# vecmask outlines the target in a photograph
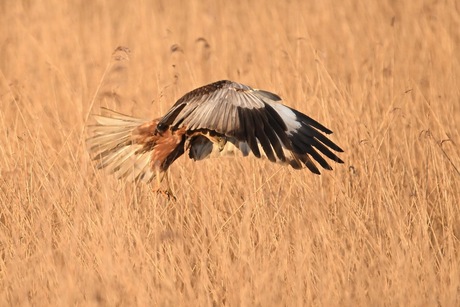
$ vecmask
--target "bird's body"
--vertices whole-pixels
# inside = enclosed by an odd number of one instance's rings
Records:
[[[301,112],[281,104],[281,98],[270,92],[255,89],[235,82],[224,80],[203,86],[188,93],[178,100],[163,117],[153,120],[143,120],[118,113],[107,109],[103,109],[104,114],[95,116],[96,124],[90,127],[90,137],[87,141],[90,152],[98,163],[98,168],[106,168],[122,177],[149,182],[156,176],[166,171],[175,160],[187,151],[190,159],[201,160],[212,156],[237,155],[247,156],[251,154],[258,158],[265,156],[271,161],[289,165],[298,170],[306,167],[315,174],[320,173],[313,159],[326,169],[332,169],[322,155],[339,163],[344,163],[333,151],[342,152],[343,150],[324,135],[333,132]]]

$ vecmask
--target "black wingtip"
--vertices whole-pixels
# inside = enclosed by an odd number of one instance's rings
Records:
[[[309,169],[313,174],[317,175],[321,175],[321,173],[318,169],[314,169],[310,168]]]
[[[314,119],[305,114],[304,114],[297,110],[290,108],[295,114],[298,121],[304,124],[304,125],[311,126],[319,130],[328,135],[333,133],[333,131],[329,129]]]

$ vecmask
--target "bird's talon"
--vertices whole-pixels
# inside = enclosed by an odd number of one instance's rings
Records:
[[[166,190],[158,189],[153,192],[156,192],[158,194],[160,194],[166,197],[167,197],[167,198],[169,202],[172,198],[172,200],[175,201],[177,200],[175,196],[170,189]]]
[[[168,189],[168,190],[165,191],[166,196],[167,196],[169,202],[172,198],[173,201],[176,201],[177,200],[175,196],[172,192],[172,191]]]

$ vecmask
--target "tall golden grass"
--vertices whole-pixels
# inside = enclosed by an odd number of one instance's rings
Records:
[[[456,1],[231,1],[3,1],[0,5],[0,305],[107,305],[290,306],[294,305],[345,306],[451,306],[460,305],[460,86],[460,7]],[[287,104],[315,118],[336,132],[331,138],[347,151],[341,156],[347,163],[319,176],[254,159],[226,159],[195,162],[182,157],[171,167],[170,178],[178,201],[172,203],[154,193],[149,186],[126,183],[95,169],[85,148],[86,125],[101,104],[138,117],[159,117],[185,92],[218,79],[229,79],[278,93]],[[119,44],[131,48],[130,60],[113,61],[110,54]]]

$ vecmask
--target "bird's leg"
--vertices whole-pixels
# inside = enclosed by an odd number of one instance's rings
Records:
[[[169,200],[172,198],[175,202],[176,200],[176,198],[172,191],[169,180],[169,177],[167,173],[165,171],[164,176],[166,179],[166,183],[167,187],[166,191],[165,191],[168,197],[168,201]]]
[[[158,170],[156,170],[156,187],[152,190],[158,194],[162,194],[164,196],[168,198],[168,200],[171,200],[171,197],[175,202],[176,198],[172,192],[172,191],[169,184],[169,180],[167,175],[165,171],[162,175],[161,172]],[[167,189],[162,189],[161,186],[161,181],[163,180],[166,175]]]

